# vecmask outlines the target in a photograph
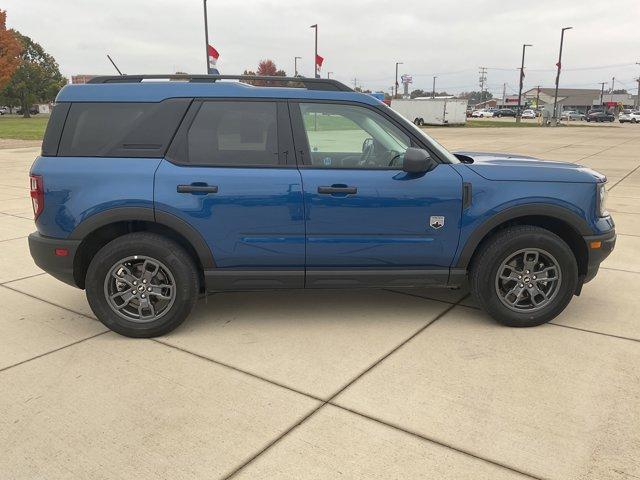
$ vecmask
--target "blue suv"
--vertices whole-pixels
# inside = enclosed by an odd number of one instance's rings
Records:
[[[31,190],[37,229],[28,239],[35,264],[64,282],[83,289],[96,316],[112,330],[131,337],[152,337],[172,331],[188,316],[200,294],[207,291],[310,288],[458,287],[468,284],[482,307],[497,321],[517,328],[542,324],[557,316],[596,274],[601,261],[612,251],[616,239],[613,221],[605,208],[605,176],[579,165],[503,155],[464,152],[452,154],[411,123],[371,96],[355,92],[335,80],[302,78],[186,75],[99,77],[86,84],[62,88],[48,125],[41,152],[31,169]]]

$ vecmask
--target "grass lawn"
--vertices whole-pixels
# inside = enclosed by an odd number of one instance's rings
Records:
[[[25,118],[15,115],[4,115],[0,117],[0,138],[5,139],[36,140],[42,140],[49,117],[48,115],[39,114],[29,118]]]

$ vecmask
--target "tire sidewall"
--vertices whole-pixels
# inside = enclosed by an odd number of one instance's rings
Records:
[[[115,332],[132,337],[149,337],[161,335],[176,328],[188,315],[193,307],[198,293],[198,278],[192,261],[180,246],[157,235],[149,234],[129,234],[110,242],[96,254],[90,264],[86,278],[86,295],[92,310],[103,324]],[[141,323],[126,320],[114,312],[107,302],[104,290],[104,281],[112,267],[121,260],[132,255],[148,256],[161,262],[169,269],[175,280],[176,296],[173,304],[167,312],[155,321]]]
[[[480,303],[489,314],[503,324],[518,327],[525,327],[543,324],[554,318],[564,310],[573,297],[578,281],[578,271],[576,261],[572,252],[565,242],[554,234],[540,230],[540,232],[525,233],[512,237],[505,241],[488,249],[487,255],[483,256],[480,275],[481,280],[474,285],[477,298]],[[527,248],[535,248],[543,250],[552,255],[558,263],[561,271],[561,283],[557,294],[550,304],[541,309],[534,312],[516,312],[509,309],[502,303],[495,289],[495,280],[498,269],[503,261],[518,251]]]

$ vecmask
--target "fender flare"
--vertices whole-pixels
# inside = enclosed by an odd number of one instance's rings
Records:
[[[68,238],[72,240],[82,240],[97,229],[110,224],[125,221],[145,221],[162,225],[171,229],[183,236],[192,246],[205,270],[215,268],[215,262],[210,248],[200,233],[191,225],[177,216],[167,212],[156,210],[150,207],[117,207],[90,216],[77,225]]]
[[[500,225],[508,221],[527,216],[541,216],[552,217],[562,221],[567,224],[578,234],[582,236],[594,235],[586,220],[581,217],[567,208],[554,205],[539,203],[510,207],[501,211],[490,218],[483,223],[472,232],[461,251],[460,255],[455,266],[457,268],[467,268],[470,261],[474,253],[479,245],[489,232]]]

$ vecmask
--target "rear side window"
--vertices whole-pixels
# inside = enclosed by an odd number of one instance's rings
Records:
[[[277,103],[262,101],[258,102],[240,101],[207,101],[202,104],[187,133],[186,137],[188,163],[196,165],[223,166],[245,166],[249,165],[264,166],[278,165]]]
[[[58,153],[61,156],[142,157],[162,157],[166,150],[192,99],[170,99],[155,103],[128,103],[123,102],[103,103],[73,103],[69,110],[63,132]]]

